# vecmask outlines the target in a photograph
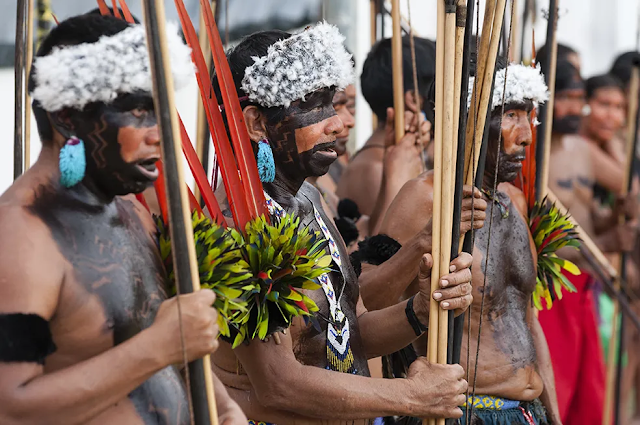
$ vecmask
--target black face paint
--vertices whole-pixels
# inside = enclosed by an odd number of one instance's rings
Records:
[[[325,89],[313,93],[304,101],[297,101],[291,104],[285,111],[285,118],[277,122],[267,124],[267,130],[273,151],[276,168],[279,175],[293,182],[301,182],[308,177],[324,175],[335,158],[325,154],[323,150],[335,148],[335,141],[320,143],[305,151],[298,153],[295,131],[316,124],[337,115],[332,102],[334,90]]]
[[[129,150],[136,152],[136,159],[132,162],[126,162],[122,156],[123,145],[119,142],[119,131],[124,128],[144,129],[157,125],[152,98],[147,94],[129,94],[120,96],[112,104],[94,104],[70,116],[73,127],[73,134],[84,141],[87,163],[86,176],[106,197],[111,197],[133,193],[141,193],[155,181],[155,163],[159,158],[158,148],[150,146],[137,146],[136,143],[143,145],[144,141],[130,141]]]
[[[552,128],[552,132],[559,134],[577,134],[579,130],[582,118],[581,116],[570,115],[560,118],[554,118]]]

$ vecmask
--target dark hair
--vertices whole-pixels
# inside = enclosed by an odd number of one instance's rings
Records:
[[[555,91],[558,92],[569,89],[584,87],[584,82],[577,68],[570,62],[565,59],[557,61],[556,70]]]
[[[577,54],[576,50],[564,44],[558,43],[557,46],[557,61],[566,60],[569,55],[573,54]],[[536,60],[544,71],[547,58],[548,51],[549,45],[548,47],[546,44],[539,48],[536,54]]]
[[[603,88],[616,88],[624,92],[624,86],[622,82],[615,76],[610,74],[603,74],[596,76],[592,77],[586,80],[585,86],[586,88],[586,95],[587,99],[591,99],[595,94],[596,91]]]
[[[124,30],[130,26],[126,21],[110,16],[103,16],[90,12],[89,13],[69,18],[53,28],[41,44],[35,56],[40,57],[50,54],[55,47],[68,46],[84,43],[95,43],[103,36],[112,36]],[[38,131],[42,142],[45,144],[53,138],[53,131],[46,112],[35,99],[32,104],[32,108],[37,124]],[[31,94],[35,88],[35,79],[36,69],[32,66],[28,81],[28,89]]]
[[[278,41],[289,38],[293,34],[279,30],[270,30],[255,33],[246,37],[235,47],[227,53],[227,58],[238,97],[243,97],[247,95],[242,88],[242,81],[244,77],[246,68],[254,64],[254,57],[261,57],[266,55],[269,47]],[[263,111],[269,122],[276,122],[284,119],[284,107],[276,107],[266,108],[247,100],[241,101],[241,107],[243,108],[249,105],[256,105]],[[219,87],[217,74],[213,74],[212,83],[218,104],[222,104],[222,98]],[[226,124],[226,115],[222,114],[224,119]]]
[[[393,77],[392,66],[391,39],[382,39],[374,45],[368,55],[363,65],[363,70],[360,78],[362,93],[371,108],[381,122],[386,120],[386,109],[393,106]],[[429,87],[435,76],[435,59],[436,51],[434,42],[423,38],[414,37],[415,47],[418,87],[420,93],[426,98]],[[414,90],[413,67],[411,56],[411,49],[409,37],[405,36],[402,40],[403,72],[403,83],[405,91]]]
[[[610,73],[616,77],[626,86],[629,82],[631,78],[631,73],[633,66],[640,66],[640,52],[634,51],[630,51],[622,54],[617,57],[614,62],[610,71]]]

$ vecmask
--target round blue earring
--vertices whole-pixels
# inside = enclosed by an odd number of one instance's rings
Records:
[[[64,187],[69,188],[76,185],[84,178],[86,167],[85,147],[82,140],[74,136],[68,139],[64,147],[60,150],[59,157],[60,182]]]
[[[259,174],[261,182],[265,183],[269,183],[274,181],[275,177],[275,166],[273,154],[269,141],[266,138],[261,140],[258,144],[257,163]]]

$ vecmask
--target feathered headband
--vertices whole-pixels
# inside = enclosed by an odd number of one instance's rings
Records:
[[[346,50],[343,44],[344,38],[336,27],[325,22],[321,22],[309,29],[273,44],[268,48],[267,55],[260,57],[254,57],[254,64],[247,68],[242,82],[242,88],[250,100],[266,107],[289,106],[291,102],[302,99],[308,94],[322,88],[336,86],[340,91],[353,82],[354,74],[351,56]]]
[[[507,69],[502,69],[496,72],[492,103],[492,110],[502,105],[505,86],[505,74],[507,74],[506,94],[504,97],[504,104],[523,103],[528,100],[533,102],[535,106],[543,103],[549,99],[549,93],[539,66],[535,68],[519,64],[510,64]],[[468,107],[470,107],[475,78],[471,77],[469,82]]]
[[[131,25],[130,27],[112,36],[104,36],[94,43],[84,43],[76,45],[57,47],[48,55],[35,58],[33,65],[35,72],[35,87],[31,95],[47,111],[54,112],[66,107],[81,109],[86,105],[93,102],[110,103],[120,94],[142,91],[152,92],[152,83],[145,31],[143,25]],[[176,26],[168,24],[167,34],[171,65],[176,89],[183,87],[193,75],[194,69],[190,54],[190,49],[182,42]]]

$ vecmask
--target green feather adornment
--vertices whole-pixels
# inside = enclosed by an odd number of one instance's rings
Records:
[[[253,276],[242,256],[241,248],[244,242],[241,234],[232,228],[223,228],[198,212],[193,212],[192,221],[201,288],[211,289],[216,293],[216,299],[214,305],[218,312],[218,323],[222,337],[230,338],[235,325],[247,311],[246,302],[242,297],[253,280]],[[171,243],[168,231],[161,218],[155,217],[159,232],[159,242],[160,250],[172,287],[175,294],[175,279],[171,254]]]
[[[288,214],[281,218],[273,216],[271,220],[273,224],[269,224],[263,216],[248,222],[245,231],[245,243],[242,248],[242,254],[255,278],[253,288],[245,298],[247,309],[242,325],[246,325],[246,333],[242,332],[236,336],[235,347],[246,337],[263,339],[268,335],[289,327],[293,318],[301,316],[312,316],[318,309],[314,301],[304,294],[302,290],[315,290],[321,287],[316,281],[321,275],[330,271],[331,257],[325,252],[326,242],[319,232],[310,232],[308,227],[300,227],[300,219]]]
[[[540,202],[536,202],[529,214],[529,226],[536,248],[538,257],[536,287],[532,296],[535,307],[539,310],[543,309],[542,301],[544,298],[546,308],[551,309],[554,299],[562,299],[562,289],[576,293],[576,289],[562,273],[563,269],[573,275],[577,275],[581,273],[578,267],[570,261],[561,258],[556,255],[556,251],[566,246],[578,248],[581,242],[574,226],[569,219],[569,215],[562,214],[558,208],[545,198]]]
[[[247,223],[244,235],[232,228],[222,228],[198,212],[193,212],[192,220],[201,287],[214,290],[217,297],[214,304],[219,314],[218,322],[222,339],[231,343],[234,348],[246,340],[258,338],[262,340],[274,333],[289,327],[294,317],[311,315],[318,310],[315,302],[304,294],[301,290],[315,290],[321,287],[315,282],[319,276],[330,271],[331,257],[325,253],[326,242],[319,232],[310,232],[307,227],[300,227],[300,220],[288,214],[281,219],[272,216],[272,225],[262,216]],[[175,277],[173,271],[169,231],[160,218],[156,218],[159,234],[159,248],[175,294]]]

